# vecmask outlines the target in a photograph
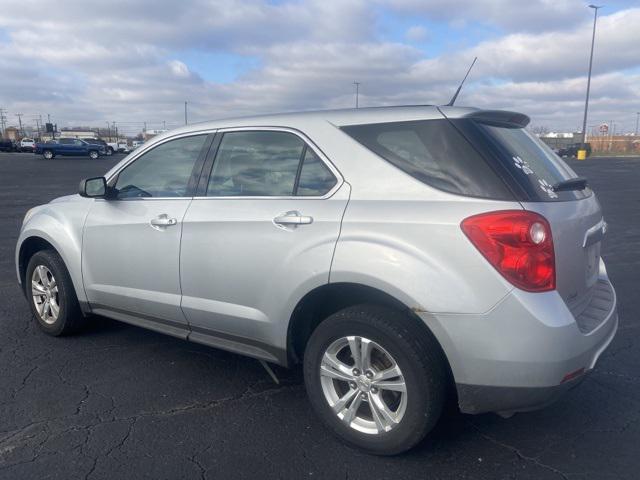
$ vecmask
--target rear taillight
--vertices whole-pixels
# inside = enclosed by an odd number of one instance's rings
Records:
[[[513,210],[515,211],[496,211],[473,216],[462,221],[461,228],[474,245],[493,266],[510,282],[517,287],[527,291],[538,292],[554,290],[556,284],[555,257],[550,226],[544,217],[534,212]]]

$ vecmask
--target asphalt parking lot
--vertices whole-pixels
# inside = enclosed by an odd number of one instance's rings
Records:
[[[275,385],[256,361],[97,317],[83,334],[55,339],[40,332],[16,283],[13,256],[20,223],[27,209],[61,195],[75,192],[80,178],[102,174],[122,156],[97,159],[62,157],[47,161],[33,155],[0,153],[0,428],[0,479],[61,478],[338,478],[343,479],[473,478],[574,479],[637,478],[640,470],[640,312],[640,158],[570,160],[577,173],[586,176],[598,194],[610,227],[602,252],[619,298],[620,331],[590,377],[556,404],[544,410],[503,419],[493,414],[477,416],[449,415],[426,442],[407,454],[392,458],[372,457],[345,447],[328,433],[312,413],[298,371],[276,370],[282,385]]]

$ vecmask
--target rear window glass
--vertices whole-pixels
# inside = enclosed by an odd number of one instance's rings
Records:
[[[591,192],[588,188],[580,191],[567,191],[555,192],[552,187],[562,181],[577,177],[572,169],[562,160],[544,143],[523,128],[509,128],[478,123],[478,128],[488,137],[489,143],[495,151],[496,155],[522,188],[526,191],[530,200],[545,201],[562,201],[579,199],[588,196]]]
[[[444,191],[469,196],[497,199],[513,199],[513,195],[505,184],[478,152],[447,119],[344,126],[342,130],[357,141],[417,180]]]

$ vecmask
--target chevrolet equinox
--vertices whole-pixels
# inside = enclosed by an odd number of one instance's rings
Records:
[[[301,363],[310,402],[326,426],[346,442],[370,453],[395,454],[413,447],[435,426],[450,391],[462,412],[511,414],[545,406],[582,380],[611,341],[617,329],[616,298],[599,251],[607,226],[594,192],[561,159],[525,129],[530,118],[520,113],[455,107],[413,106],[269,115],[191,125],[154,137],[103,176],[81,181],[79,194],[62,197],[27,211],[14,255],[18,277],[39,326],[52,336],[74,332],[91,313],[285,366]]]

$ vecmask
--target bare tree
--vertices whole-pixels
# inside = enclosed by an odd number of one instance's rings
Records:
[[[547,126],[541,125],[538,125],[531,127],[531,130],[534,134],[538,136],[542,136],[547,134],[551,131],[550,130]]]

